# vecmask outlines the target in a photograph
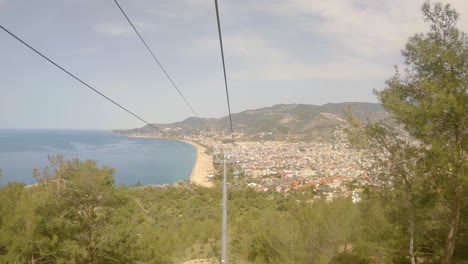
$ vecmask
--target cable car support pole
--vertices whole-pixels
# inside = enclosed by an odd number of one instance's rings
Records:
[[[222,205],[222,225],[221,244],[221,264],[226,264],[227,262],[227,175],[226,160],[226,156],[223,152],[224,159],[223,157],[223,165],[224,169],[223,178],[223,184]]]

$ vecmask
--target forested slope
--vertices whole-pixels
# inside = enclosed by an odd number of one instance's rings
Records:
[[[51,169],[36,173],[39,182],[33,186],[25,186],[19,183],[11,183],[0,188],[0,260],[4,263],[180,263],[193,259],[218,257],[220,249],[220,188],[204,188],[181,182],[172,186],[134,187],[115,186],[113,182],[112,169],[107,167],[98,168],[94,161],[64,161],[59,157],[53,157]],[[256,192],[249,188],[233,188],[229,190],[228,204],[229,242],[229,257],[236,263],[387,263],[405,260],[407,238],[402,216],[394,215],[379,192],[367,190],[362,203],[353,204],[349,199],[334,199],[332,203],[321,199],[313,199],[315,194],[312,188],[295,194],[282,194],[274,192]],[[423,242],[429,254],[420,258],[432,259],[438,255],[437,246],[431,241]],[[468,244],[462,238],[454,255],[461,257]],[[461,230],[468,230],[465,223]]]

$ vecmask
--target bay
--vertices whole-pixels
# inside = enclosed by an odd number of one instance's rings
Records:
[[[142,138],[132,138],[116,135],[108,131],[92,130],[59,130],[37,129],[0,129],[0,167],[2,171],[1,184],[14,181],[23,182],[30,185],[36,181],[32,176],[32,169],[37,168],[41,170],[48,165],[48,155],[62,154],[67,159],[78,158],[82,160],[92,159],[98,161],[98,166],[106,165],[115,169],[114,175],[116,184],[132,185],[138,182],[144,185],[151,184],[171,184],[180,180],[188,180],[196,158],[196,149],[190,144],[168,139]],[[179,143],[186,144],[187,148]]]

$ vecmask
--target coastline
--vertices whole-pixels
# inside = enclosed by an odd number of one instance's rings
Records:
[[[213,187],[213,183],[209,179],[208,175],[214,171],[212,156],[206,154],[205,151],[207,149],[194,142],[186,141],[182,141],[193,146],[197,149],[197,156],[193,167],[190,176],[190,183],[198,185],[205,187]]]
[[[209,179],[208,175],[214,171],[213,161],[211,156],[205,153],[205,148],[194,142],[182,140],[178,140],[191,145],[195,147],[197,151],[196,159],[192,168],[189,179],[190,183],[205,187],[213,187],[213,183]],[[161,137],[141,135],[130,135],[127,137],[138,138],[161,138]]]

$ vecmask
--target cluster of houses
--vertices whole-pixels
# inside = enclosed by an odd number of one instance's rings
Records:
[[[361,201],[362,186],[371,184],[368,180],[368,176],[361,176],[354,179],[347,176],[332,176],[330,177],[302,178],[285,179],[271,178],[265,178],[261,181],[253,182],[249,182],[247,186],[259,192],[267,192],[269,191],[283,193],[299,193],[310,192],[315,193],[315,198],[320,198],[325,197],[327,201],[332,201],[333,198],[338,197],[346,197],[351,198],[353,203],[356,203]]]
[[[187,138],[192,141],[196,141],[206,146],[214,153],[226,153],[247,182],[248,186],[258,191],[273,191],[285,193],[291,193],[309,190],[314,190],[318,197],[326,197],[328,201],[336,197],[349,197],[355,202],[359,202],[362,189],[358,186],[369,185],[378,185],[379,183],[369,181],[366,172],[363,168],[371,164],[372,160],[367,160],[361,152],[350,147],[343,131],[337,129],[332,136],[336,139],[332,142],[322,142],[318,141],[304,142],[271,141],[255,142],[236,142],[232,144],[221,144],[211,136],[197,136],[197,138]]]

